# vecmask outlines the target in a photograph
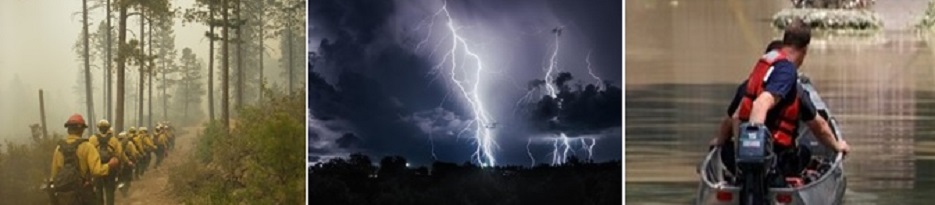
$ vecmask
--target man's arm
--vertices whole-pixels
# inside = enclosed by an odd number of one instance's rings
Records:
[[[79,161],[82,155],[85,161],[80,163],[85,163],[88,168],[88,170],[93,177],[102,177],[107,175],[110,169],[107,163],[101,163],[101,159],[99,153],[91,143],[81,144],[78,149]]]
[[[764,124],[766,116],[768,111],[778,103],[778,98],[768,91],[764,91],[754,100],[753,105],[750,116],[750,123],[755,124]]]
[[[722,121],[720,129],[720,134],[708,145],[715,146],[719,146],[730,139],[734,134],[735,128],[739,127],[740,122],[738,114],[735,111],[731,117],[725,117]]]
[[[808,121],[806,123],[821,144],[838,152],[848,153],[848,147],[845,142],[841,141],[837,141],[828,123],[822,116],[817,115],[814,120]]]
[[[800,113],[801,119],[806,122],[806,124],[820,143],[829,148],[838,152],[842,152],[846,154],[848,151],[848,147],[845,141],[837,141],[828,121],[818,114],[817,108],[814,105],[809,96],[809,94],[803,87],[799,86]]]
[[[58,146],[56,146],[55,151],[54,149],[53,154],[51,166],[51,177],[49,178],[54,178],[56,175],[60,170],[64,163],[64,157],[59,150],[61,148]]]

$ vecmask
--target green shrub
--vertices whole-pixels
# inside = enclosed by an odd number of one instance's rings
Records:
[[[264,97],[264,102],[242,108],[237,113],[237,118],[231,119],[232,128],[230,133],[226,133],[222,125],[217,122],[208,123],[205,130],[197,140],[195,151],[196,157],[191,158],[180,167],[173,170],[170,176],[170,182],[181,201],[192,204],[304,204],[305,147],[304,143],[305,115],[304,96],[292,96],[268,92],[268,96]]]
[[[6,144],[0,152],[0,198],[3,203],[16,204],[49,204],[48,194],[38,189],[43,182],[50,177],[50,169],[52,156],[56,143],[61,137],[57,135],[53,135],[53,137],[46,139],[37,139],[31,143],[27,144],[17,144],[7,141]]]

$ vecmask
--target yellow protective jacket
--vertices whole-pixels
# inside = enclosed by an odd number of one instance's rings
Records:
[[[145,141],[143,136],[141,135],[135,135],[131,137],[132,142],[135,144],[140,155],[142,155],[148,152],[148,148],[149,147],[145,146],[144,140]]]
[[[168,134],[166,133],[161,133],[157,135],[155,144],[158,146],[164,146],[168,145]]]
[[[124,154],[123,149],[119,141],[116,136],[111,133],[106,134],[111,136],[107,143],[110,148],[112,153],[116,154],[116,156],[120,161],[121,163],[125,163],[129,161],[128,157]],[[88,141],[96,148],[101,145],[99,141],[100,134],[97,134],[90,136]],[[107,160],[109,159],[104,159]]]
[[[93,145],[89,143],[82,143],[77,148],[76,153],[80,172],[85,179],[90,179],[90,177],[102,177],[107,175],[109,171],[109,168],[106,163],[102,163],[99,154]],[[51,176],[56,176],[57,174],[64,165],[64,157],[57,145],[53,153],[51,168]],[[81,138],[79,137],[81,136],[69,134],[65,139],[66,143],[74,143]]]
[[[140,157],[140,153],[135,143],[132,139],[133,138],[129,138],[126,147],[123,147],[127,150],[125,150],[128,155],[124,155],[127,156],[128,158],[132,158],[135,159]],[[122,140],[124,139],[119,139]]]
[[[155,145],[151,136],[147,134],[143,134],[142,136],[143,142],[144,147],[146,147],[147,151],[151,152],[155,151],[157,147]]]

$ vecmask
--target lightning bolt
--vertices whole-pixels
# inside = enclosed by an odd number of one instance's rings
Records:
[[[428,32],[427,36],[432,36],[432,30],[436,18],[442,10],[441,9],[437,11],[436,12],[436,13],[430,17],[430,21],[427,28],[428,28]],[[428,42],[429,38],[425,38],[417,44],[415,48],[416,52],[417,51],[427,42]],[[421,29],[423,24],[421,23],[420,23],[415,30],[417,31]],[[434,54],[434,51],[431,53]]]
[[[591,144],[588,148],[589,157],[588,158],[590,161],[592,158],[593,152],[593,148],[595,144],[596,146],[596,139],[594,138],[590,138],[591,140]]]
[[[593,69],[591,67],[590,57],[592,52],[590,50],[587,55],[586,60],[588,72],[593,78],[597,80],[597,85],[598,87],[602,86],[603,82],[600,78],[593,73]]]
[[[447,1],[432,16],[428,25],[429,31],[426,38],[419,42],[416,46],[417,50],[427,43],[432,34],[431,30],[435,23],[435,18],[443,17],[446,22],[446,27],[450,34],[446,39],[451,38],[451,48],[444,55],[441,61],[433,68],[437,71],[446,70],[445,66],[450,65],[447,69],[449,72],[450,81],[456,86],[458,91],[468,103],[473,115],[473,120],[463,129],[459,132],[458,137],[467,132],[471,131],[471,125],[476,125],[473,129],[475,143],[477,147],[471,158],[483,167],[496,166],[496,161],[494,149],[497,146],[494,134],[491,130],[494,123],[486,108],[480,93],[480,86],[483,82],[484,76],[484,64],[480,56],[476,53],[470,50],[468,40],[459,33],[459,29],[455,25],[455,21],[447,7]],[[462,78],[474,77],[473,82],[468,83],[458,77],[459,71],[465,73],[473,72],[473,77],[466,74]],[[465,62],[459,62],[459,53],[463,57],[464,61],[470,61],[474,63],[471,68],[465,68]],[[435,54],[436,50],[441,44],[441,42],[432,50],[431,57]],[[434,72],[437,78],[440,72]]]
[[[588,160],[590,160],[592,159],[593,151],[593,147],[596,143],[596,139],[594,138],[588,138],[582,137],[578,139],[580,139],[580,144],[581,142],[582,149],[587,150],[588,154]],[[590,145],[587,144],[586,139],[590,139],[591,143]]]
[[[561,133],[561,138],[560,138],[563,142],[564,146],[564,149],[562,157],[562,163],[564,163],[567,161],[568,153],[571,147],[570,144],[570,138],[569,138],[564,134],[566,133]]]
[[[559,136],[553,139],[552,165],[558,165],[566,163],[569,152],[572,151],[572,138],[570,138],[563,132],[559,132]],[[552,74],[556,67],[557,62],[556,57],[558,53],[560,44],[559,39],[559,34],[555,33],[555,44],[554,49],[550,58],[550,62],[544,77],[546,82],[547,93],[552,99],[557,101],[558,108],[562,109],[562,100],[557,98],[557,89],[554,87]],[[588,152],[588,160],[592,159],[593,153],[593,148],[596,143],[596,139],[580,137],[578,141],[580,142],[581,148]],[[591,66],[590,57],[592,52],[590,50],[585,60],[589,74],[598,81],[598,86],[600,86],[601,79],[595,75]],[[591,143],[589,146],[586,139],[590,139]],[[527,97],[525,96],[519,100],[524,101]],[[557,122],[558,120],[557,116],[552,119]],[[562,149],[560,153],[560,148]]]
[[[555,47],[553,51],[553,53],[550,59],[550,64],[547,71],[545,75],[545,83],[549,96],[553,98],[554,100],[557,96],[557,94],[556,90],[553,85],[552,80],[551,74],[553,71],[555,67],[556,61],[555,59],[557,55],[559,48],[559,36],[557,33],[555,36]]]
[[[522,104],[529,102],[534,95],[534,91],[538,90],[538,88],[531,88],[529,89],[528,89],[526,94],[518,100],[517,101],[514,106],[513,111],[514,116],[519,109]]]
[[[433,35],[433,28],[439,20],[444,21],[447,33],[431,50],[429,57],[435,57],[436,52],[443,53],[440,61],[428,75],[435,75],[431,82],[440,78],[447,72],[449,80],[455,89],[467,103],[467,107],[471,110],[473,117],[457,135],[457,139],[466,133],[472,133],[476,148],[470,159],[483,167],[496,166],[495,149],[498,147],[493,129],[496,123],[488,112],[480,92],[481,85],[486,80],[484,74],[492,73],[485,70],[481,55],[471,50],[469,40],[459,33],[460,28],[456,25],[456,21],[447,7],[447,0],[431,17],[420,22],[416,30],[421,30],[425,25],[428,29],[426,37],[415,45],[415,50],[423,49]],[[555,32],[554,47],[549,59],[548,65],[545,69],[545,89],[529,88],[524,96],[517,101],[517,106],[522,103],[529,102],[535,91],[546,92],[549,97],[557,102],[558,108],[562,109],[562,101],[556,97],[559,91],[554,84],[554,79],[552,75],[556,71],[558,64],[557,57],[560,47],[559,32]],[[569,152],[578,153],[573,151],[572,145],[575,140],[560,131],[556,137],[551,137],[553,144],[552,161],[553,165],[566,163]],[[588,159],[591,159],[596,142],[596,138],[579,138],[580,148],[588,151]],[[590,50],[585,60],[588,65],[589,74],[600,83],[601,79],[595,75],[591,67],[590,56]],[[526,148],[533,167],[536,161],[530,149],[533,140],[529,138],[527,142]],[[432,145],[432,155],[435,159],[434,136],[430,135],[429,140]],[[451,43],[450,48],[438,50],[442,45],[447,45],[446,41]],[[551,120],[558,121],[557,116]],[[591,143],[586,143],[590,139]]]
[[[559,147],[558,144],[558,139],[555,139],[553,142],[553,150],[552,154],[553,158],[552,161],[552,165],[560,164],[560,161],[561,157],[558,152]]]
[[[555,33],[554,48],[552,54],[550,58],[549,65],[544,78],[545,80],[546,90],[553,101],[554,100],[558,101],[558,108],[561,109],[561,100],[557,98],[557,93],[556,89],[553,84],[553,79],[551,75],[555,68],[557,63],[556,58],[560,47],[559,38],[559,34]],[[565,164],[568,152],[570,150],[569,139],[564,132],[560,132],[559,137],[554,139],[553,146],[553,158],[552,165],[561,164]],[[559,155],[559,144],[560,140],[564,146],[564,150]],[[557,116],[552,119],[553,120],[558,121]]]
[[[438,160],[437,156],[435,152],[434,137],[434,132],[435,131],[431,130],[431,126],[430,124],[429,136],[429,140],[431,147],[431,152],[433,160]],[[441,109],[444,104],[447,100],[449,95],[446,93],[442,100],[436,108],[437,109]],[[432,121],[432,126],[436,123],[438,118],[437,118]]]
[[[438,160],[437,156],[435,152],[435,148],[433,136],[432,132],[429,133],[429,138],[431,146],[431,151],[433,160],[437,161]]]
[[[528,138],[527,141],[526,147],[528,155],[531,160],[531,167],[535,166],[535,159],[532,154],[529,148],[532,140],[532,138]]]
[[[552,165],[560,165],[566,163],[569,156],[569,151],[577,155],[578,152],[572,151],[573,138],[568,137],[565,133],[560,133],[561,136],[552,138],[551,139],[553,143],[552,161]],[[593,155],[593,148],[596,144],[596,139],[593,137],[577,137],[579,144],[580,142],[581,149],[588,153],[588,160],[591,160]],[[527,143],[527,153],[529,148]],[[532,156],[530,152],[530,157]],[[590,141],[590,144],[587,142]]]

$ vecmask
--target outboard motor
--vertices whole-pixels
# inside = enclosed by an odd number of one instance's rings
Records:
[[[767,177],[775,161],[775,156],[772,149],[772,142],[771,135],[767,127],[763,125],[752,125],[748,123],[744,123],[740,125],[740,129],[736,147],[736,164],[742,186],[740,194],[740,204],[745,205],[761,205],[768,204],[767,195],[768,188]]]

